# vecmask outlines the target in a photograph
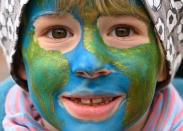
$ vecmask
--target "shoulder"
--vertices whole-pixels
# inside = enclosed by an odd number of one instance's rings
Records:
[[[4,105],[5,110],[5,114],[4,118],[2,122],[3,128],[5,130],[12,130],[12,129],[17,131],[28,130],[43,130],[47,131],[47,129],[45,129],[41,122],[41,118],[39,114],[33,105],[33,103],[29,94],[29,93],[17,85],[16,84],[12,86],[8,91]]]
[[[6,92],[15,84],[12,78],[10,77],[4,81],[0,83],[0,91],[2,92]]]
[[[179,94],[175,88],[170,83],[170,85],[157,91],[155,94],[152,104],[150,113],[149,118],[146,125],[144,129],[149,130],[176,130],[183,129],[183,102]]]
[[[0,105],[1,103],[0,110],[0,130],[4,130],[2,128],[2,121],[5,115],[5,103],[6,97],[9,91],[14,84],[15,84],[11,77],[1,83],[0,84],[0,93],[1,91],[0,100]]]

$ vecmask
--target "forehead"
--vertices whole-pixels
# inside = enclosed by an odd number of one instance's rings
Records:
[[[31,16],[37,17],[41,15],[51,15],[49,14],[58,15],[63,15],[66,13],[70,13],[76,15],[78,15],[84,19],[92,18],[93,19],[99,17],[97,16],[116,15],[129,15],[134,16],[144,21],[149,23],[149,18],[141,2],[141,0],[102,0],[98,1],[92,0],[32,0],[32,1],[29,6],[28,10],[29,14],[31,12],[32,15]]]

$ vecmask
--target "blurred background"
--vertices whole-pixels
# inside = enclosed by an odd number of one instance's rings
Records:
[[[0,82],[1,82],[6,79],[9,75],[7,65],[5,59],[3,55],[3,52],[0,46]]]
[[[9,76],[9,74],[6,62],[4,57],[3,54],[1,47],[0,48],[0,83],[4,80]],[[183,60],[181,64],[181,65],[176,75],[176,77],[182,77],[183,79]]]
[[[182,62],[180,66],[178,71],[177,72],[176,77],[180,77],[183,78],[183,59]]]

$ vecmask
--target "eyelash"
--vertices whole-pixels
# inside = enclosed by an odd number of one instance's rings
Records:
[[[73,36],[72,30],[71,32],[70,29],[67,27],[59,25],[54,25],[56,26],[51,26],[46,29],[47,30],[43,32],[42,35],[45,36],[46,34],[46,36],[50,38],[49,36],[48,36],[49,32],[53,31],[55,29],[64,29],[72,35],[69,36]],[[53,37],[52,39],[54,39]]]
[[[113,26],[109,29],[109,33],[107,35],[109,36],[111,33],[112,32],[117,28],[119,27],[123,27],[130,28],[130,30],[132,30],[134,34],[139,34],[138,30],[134,27],[130,25],[122,24],[124,25],[120,24],[119,25],[115,25]]]

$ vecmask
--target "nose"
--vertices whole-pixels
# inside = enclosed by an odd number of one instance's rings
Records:
[[[81,76],[89,79],[94,79],[100,76],[106,76],[115,71],[111,70],[108,69],[104,68],[102,68],[104,69],[100,69],[96,71],[89,71],[87,72],[83,71],[79,71],[75,72],[76,77],[77,76]]]
[[[115,71],[108,65],[110,64],[105,63],[101,60],[95,55],[87,50],[83,48],[82,48],[74,54],[70,63],[71,71],[75,76],[78,76],[90,79],[94,79],[100,76],[106,76]]]

